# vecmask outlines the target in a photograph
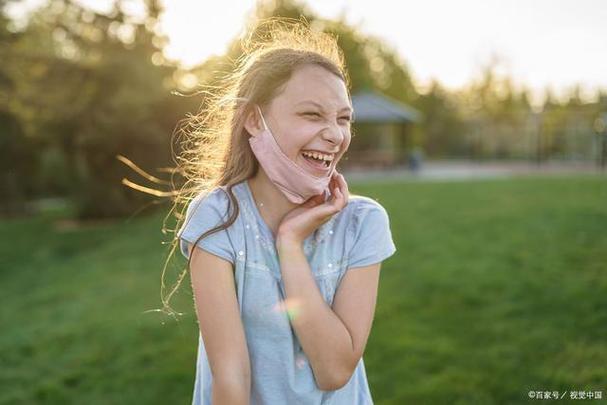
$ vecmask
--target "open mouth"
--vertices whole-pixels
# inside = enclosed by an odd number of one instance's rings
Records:
[[[332,161],[328,160],[324,160],[319,158],[315,158],[309,155],[305,155],[302,151],[301,155],[307,162],[315,168],[325,171],[329,168],[332,162]]]

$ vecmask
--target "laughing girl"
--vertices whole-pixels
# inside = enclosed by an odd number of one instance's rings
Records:
[[[244,53],[218,93],[198,117],[182,162],[188,162],[189,190],[196,189],[188,201],[186,217],[177,234],[182,251],[188,262],[200,332],[193,404],[372,404],[372,399],[362,358],[373,321],[381,262],[396,252],[385,208],[369,197],[350,195],[347,182],[335,168],[350,145],[353,111],[343,56],[333,36],[310,29],[306,24],[275,20],[262,26],[269,35],[256,42],[251,35],[243,44]]]

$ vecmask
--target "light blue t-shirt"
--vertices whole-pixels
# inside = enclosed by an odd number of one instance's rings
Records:
[[[362,357],[347,384],[336,391],[321,391],[316,384],[312,369],[285,312],[276,310],[277,306],[286,296],[272,233],[259,213],[247,180],[235,185],[232,190],[239,204],[240,211],[236,221],[228,228],[207,236],[200,241],[197,246],[234,264],[237,296],[251,363],[251,405],[297,404],[304,405],[330,404],[341,405],[373,404]],[[336,291],[345,273],[355,268],[380,262],[395,253],[387,212],[378,202],[368,197],[351,195],[348,205],[304,240],[304,250],[319,289],[330,307]],[[223,186],[193,199],[188,208],[185,222],[179,232],[182,253],[187,257],[187,243],[193,243],[204,232],[226,221],[228,217],[228,203],[227,188]],[[193,405],[211,405],[212,377],[202,337],[199,332],[199,339]]]

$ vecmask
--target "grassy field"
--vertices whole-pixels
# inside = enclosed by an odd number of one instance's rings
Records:
[[[607,398],[607,177],[579,176],[457,182],[403,183],[352,186],[350,191],[376,198],[388,210],[398,253],[383,264],[376,316],[364,358],[373,396],[377,404],[496,404],[528,402],[527,391],[602,391],[603,399]],[[168,247],[160,243],[168,237],[160,233],[162,215],[80,227],[60,226],[58,213],[35,218],[0,221],[0,272],[2,291],[0,353],[0,403],[91,404],[183,404],[191,401],[195,368],[197,332],[188,278],[173,303],[176,309],[186,313],[178,322],[147,310],[159,307],[160,272]]]

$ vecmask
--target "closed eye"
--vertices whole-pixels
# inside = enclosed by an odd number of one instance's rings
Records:
[[[315,112],[306,112],[302,114],[304,115],[313,116],[320,117],[321,115],[319,113]]]
[[[320,113],[316,112],[305,112],[301,114],[305,116],[310,116],[316,118],[321,118],[322,116]],[[352,117],[350,116],[343,116],[338,118],[340,119],[338,120],[345,120],[346,123],[352,123],[353,121]]]

